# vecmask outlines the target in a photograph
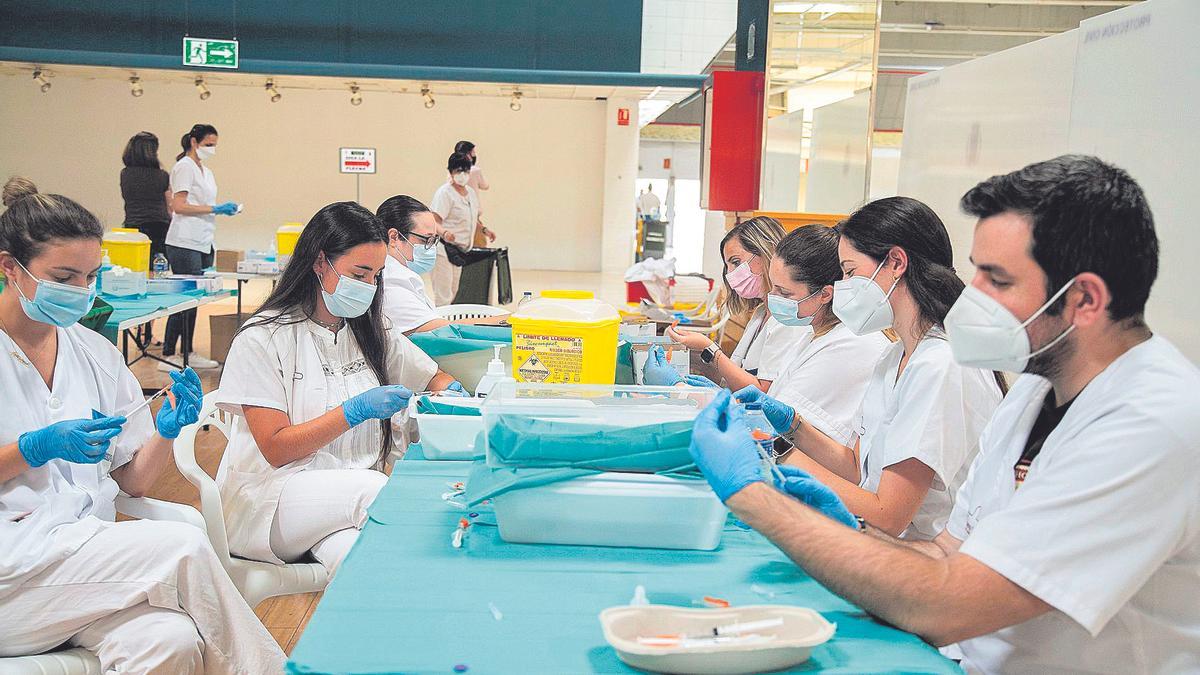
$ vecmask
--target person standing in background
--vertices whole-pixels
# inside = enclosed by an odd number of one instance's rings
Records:
[[[477,229],[482,227],[480,220],[481,212],[478,193],[468,185],[472,163],[469,155],[457,152],[449,156],[447,168],[449,179],[436,190],[430,205],[440,227],[451,236],[444,237],[448,241],[461,242],[469,248]],[[435,305],[440,306],[451,304],[458,291],[461,269],[450,262],[444,250],[437,257],[432,273],[432,277]]]
[[[469,155],[471,162],[471,167],[467,185],[478,192],[488,191],[490,186],[481,169],[477,164],[476,145],[470,141],[463,140],[458,142],[455,147],[455,152]],[[472,245],[476,247],[486,247],[497,239],[495,234],[485,226],[480,219],[478,228],[473,237]]]
[[[660,220],[661,200],[653,192],[653,184],[648,184],[646,192],[641,194],[638,200],[638,207],[644,219]]]
[[[173,213],[165,242],[165,252],[173,273],[195,275],[212,265],[216,215],[234,216],[239,210],[235,202],[216,203],[217,185],[212,171],[201,163],[215,156],[218,139],[217,130],[210,124],[196,124],[181,139],[182,150],[170,174],[171,208]],[[171,315],[168,319],[162,352],[164,359],[174,355],[177,341],[181,341],[184,349],[191,350],[197,314],[195,309]],[[218,362],[190,352],[187,363],[197,369],[217,368]],[[182,368],[182,364],[162,361],[158,369],[166,371]]]
[[[169,183],[171,177],[162,169],[158,156],[159,140],[153,133],[142,131],[130,138],[125,147],[122,157],[124,167],[120,174],[120,188],[124,202],[125,226],[136,229],[147,236],[151,243],[151,257],[161,253],[165,256],[165,241],[170,221],[170,210],[171,194]]]

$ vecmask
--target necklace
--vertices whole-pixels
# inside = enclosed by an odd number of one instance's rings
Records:
[[[321,320],[314,316],[308,316],[312,321],[318,325],[336,334],[344,324],[344,319],[339,319],[332,323],[328,323]]]
[[[9,339],[17,349],[10,350],[10,356],[23,365],[28,366],[33,366],[21,353],[20,347],[12,333],[7,327],[3,319],[0,319],[0,327]],[[44,346],[37,351],[36,356],[42,356],[46,351],[48,347]]]

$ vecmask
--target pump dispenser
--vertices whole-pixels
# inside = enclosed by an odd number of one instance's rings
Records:
[[[495,385],[502,382],[516,382],[501,358],[501,351],[505,345],[498,344],[493,346],[494,352],[494,358],[489,362],[486,374],[480,380],[475,389],[475,395],[481,398],[486,397]]]

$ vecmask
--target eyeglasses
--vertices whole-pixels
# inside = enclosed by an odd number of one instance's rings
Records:
[[[427,235],[423,235],[416,233],[410,233],[405,237],[415,237],[422,246],[427,250],[435,248],[442,240],[441,236],[436,234]]]

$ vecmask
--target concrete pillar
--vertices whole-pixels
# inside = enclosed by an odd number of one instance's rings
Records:
[[[634,261],[636,226],[636,185],[639,135],[637,99],[622,99],[607,100],[605,119],[604,188],[602,214],[602,238],[600,268],[604,273],[623,273]],[[627,112],[628,125],[619,124],[623,110]]]

